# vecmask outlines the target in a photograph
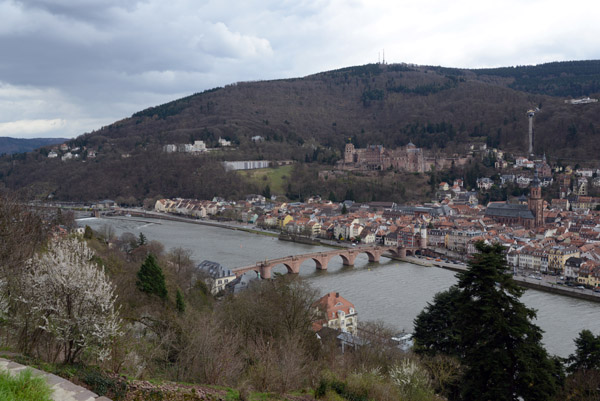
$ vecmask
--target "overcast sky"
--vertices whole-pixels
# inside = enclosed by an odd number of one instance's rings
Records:
[[[453,67],[482,67],[536,64],[552,61],[600,59],[600,4],[595,0],[430,0],[426,1],[342,0],[143,0],[0,0],[0,136],[25,137],[73,137],[130,116],[137,111],[207,89],[239,81],[262,80],[304,76],[331,69],[376,62],[384,50],[387,63],[402,62]]]

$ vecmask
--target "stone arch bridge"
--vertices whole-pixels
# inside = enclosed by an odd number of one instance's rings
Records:
[[[336,257],[341,257],[344,266],[353,266],[357,256],[363,253],[367,255],[369,262],[379,262],[381,256],[389,256],[395,258],[401,258],[406,257],[407,253],[414,255],[416,249],[408,249],[391,246],[363,246],[357,247],[296,255],[256,262],[255,264],[232,269],[232,273],[238,276],[250,271],[255,271],[261,278],[268,279],[272,278],[272,270],[275,266],[280,264],[284,265],[289,273],[299,273],[300,267],[304,261],[311,259],[315,262],[317,270],[326,270],[330,260]]]

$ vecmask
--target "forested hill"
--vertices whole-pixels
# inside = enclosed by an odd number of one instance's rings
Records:
[[[491,146],[523,154],[527,151],[527,109],[539,107],[541,111],[535,115],[535,153],[545,153],[550,157],[586,161],[597,157],[600,146],[600,103],[578,105],[566,104],[565,100],[583,96],[600,97],[600,60],[553,63],[531,66],[473,70],[403,64],[370,64],[320,73],[302,78],[238,83],[210,90],[141,111],[111,125],[72,140],[70,144],[98,151],[97,158],[76,164],[48,159],[43,152],[0,159],[0,178],[9,188],[30,187],[37,193],[42,189],[69,198],[97,195],[111,197],[131,195],[137,198],[150,195],[175,196],[187,191],[192,194],[218,193],[224,185],[232,185],[238,178],[219,172],[219,186],[214,183],[218,160],[253,159],[291,159],[324,163],[335,163],[349,137],[358,148],[374,143],[396,148],[411,141],[420,147],[446,152],[460,151],[473,142],[484,142]],[[180,155],[166,156],[160,150],[163,145],[204,140],[209,148],[216,146],[219,137],[233,141],[236,151],[218,152],[202,158],[186,158]],[[263,137],[261,142],[251,141],[254,136]],[[109,178],[115,183],[104,185]]]
[[[162,144],[202,139],[214,145],[219,135],[243,144],[249,143],[251,136],[260,135],[273,142],[285,142],[292,145],[312,142],[339,150],[350,136],[357,146],[379,143],[389,146],[403,145],[412,140],[417,146],[444,148],[476,140],[486,141],[490,145],[517,151],[526,147],[527,110],[534,107],[542,108],[535,122],[537,136],[536,151],[553,154],[558,146],[562,156],[582,157],[595,156],[585,144],[594,137],[596,127],[600,127],[600,114],[595,106],[575,107],[564,103],[565,99],[600,95],[600,60],[543,64],[538,66],[469,70],[399,64],[388,65],[372,64],[335,70],[297,79],[239,83],[210,90],[139,112],[96,133],[97,137],[128,138],[126,146],[149,142]],[[289,150],[286,154],[297,154],[296,150]]]
[[[514,80],[508,86],[514,89],[532,93],[543,94],[553,96],[571,97],[588,96],[594,93],[600,93],[600,60],[556,62],[533,66],[523,66],[472,70],[479,75],[484,75],[505,77]]]
[[[68,141],[68,139],[62,138],[37,138],[27,139],[7,137],[0,137],[0,154],[11,154],[15,153],[28,152],[41,147],[44,146],[59,144]]]

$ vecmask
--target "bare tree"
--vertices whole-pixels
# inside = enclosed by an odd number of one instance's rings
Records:
[[[167,255],[167,265],[173,272],[179,286],[187,292],[193,286],[192,279],[194,263],[191,257],[191,251],[180,247],[178,247],[171,250]]]
[[[47,231],[40,216],[32,209],[20,204],[13,198],[5,194],[0,193],[0,278],[5,279],[9,279],[19,273],[23,266],[23,262],[31,257],[39,246],[45,241]]]

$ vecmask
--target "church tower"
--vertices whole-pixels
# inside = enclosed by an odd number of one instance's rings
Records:
[[[544,225],[543,206],[542,191],[537,169],[536,169],[532,183],[528,203],[529,208],[534,216],[534,226],[539,227]]]

